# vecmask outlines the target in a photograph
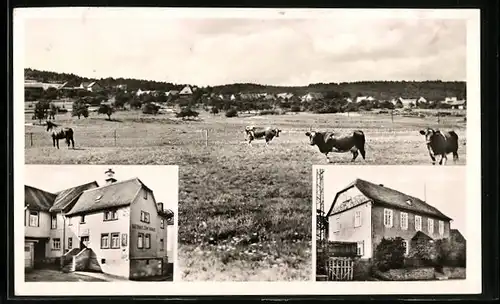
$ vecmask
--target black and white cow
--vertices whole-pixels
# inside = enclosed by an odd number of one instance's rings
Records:
[[[266,128],[251,126],[246,126],[245,129],[245,133],[247,137],[248,142],[249,146],[253,140],[261,139],[265,139],[265,142],[267,146],[271,140],[275,137],[279,137],[281,130],[277,128],[266,127]]]
[[[320,151],[320,152],[324,154],[328,161],[328,154],[332,152],[339,153],[351,152],[353,156],[351,161],[355,161],[355,160],[360,153],[364,160],[366,155],[365,148],[365,137],[364,133],[360,130],[355,130],[352,135],[347,136],[343,136],[337,137],[334,132],[327,132],[309,131],[304,134],[309,137],[309,142],[311,146],[317,145]]]
[[[433,165],[435,165],[436,160],[436,156],[440,155],[441,157],[438,165],[445,165],[447,160],[447,154],[453,153],[453,159],[455,163],[459,159],[458,152],[458,135],[453,131],[444,132],[436,129],[431,128],[427,128],[419,131],[420,134],[425,136],[427,148]]]

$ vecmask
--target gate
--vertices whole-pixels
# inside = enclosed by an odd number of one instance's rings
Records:
[[[353,280],[354,260],[349,257],[330,257],[327,262],[326,268],[327,270],[327,281],[349,281]]]

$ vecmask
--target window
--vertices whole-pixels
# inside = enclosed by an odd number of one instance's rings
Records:
[[[148,212],[142,211],[141,212],[141,222],[150,223],[150,214]]]
[[[409,199],[407,201],[406,199],[406,203],[409,205],[412,205],[412,201]]]
[[[364,242],[357,242],[357,255],[359,256],[363,256],[364,254]]]
[[[72,249],[72,237],[69,237],[68,240],[68,249]]]
[[[401,229],[406,230],[408,229],[408,213],[402,212],[400,214],[400,221]]]
[[[53,238],[52,241],[52,250],[60,250],[61,246],[60,238]]]
[[[108,221],[117,220],[118,218],[117,212],[116,210],[112,210],[110,211],[105,211],[104,214],[104,221]]]
[[[163,251],[164,249],[164,239],[160,239],[160,251]]]
[[[96,197],[95,200],[96,201],[100,201],[102,197],[102,195],[100,195]]]
[[[144,190],[144,193],[143,198],[146,199],[148,198],[148,194],[147,190]]]
[[[384,209],[384,225],[387,227],[392,227],[393,225],[393,211],[390,209]]]
[[[144,247],[143,240],[143,233],[138,233],[137,246],[137,248],[142,249]]]
[[[70,217],[66,218],[68,219],[68,226],[71,226],[72,224],[72,218]]]
[[[150,249],[151,247],[151,234],[145,234],[145,244],[144,248],[146,249]]]
[[[417,231],[421,231],[422,229],[422,220],[421,216],[415,215],[415,230]]]
[[[442,237],[444,234],[444,223],[443,221],[439,221],[439,233]]]
[[[120,237],[119,233],[112,233],[111,236],[111,248],[116,249],[116,248],[120,248]]]
[[[354,220],[354,227],[358,227],[361,226],[361,211],[355,211]]]
[[[85,223],[85,215],[81,215],[80,219],[80,223]]]
[[[428,219],[428,230],[429,234],[433,234],[434,232],[434,223],[433,219]]]
[[[51,218],[51,229],[56,229],[57,227],[57,217],[56,215],[52,215]]]
[[[340,231],[340,217],[337,217],[335,220],[335,225],[334,229],[336,229],[333,231],[337,232]]]
[[[106,249],[109,248],[109,234],[101,234],[101,247],[102,249]]]
[[[164,220],[162,219],[160,219],[160,228],[163,229],[164,229]]]
[[[128,246],[127,245],[128,242],[128,238],[127,234],[122,233],[121,241],[122,247]]]
[[[403,240],[402,243],[403,246],[405,250],[405,255],[408,255],[409,251],[409,242],[407,240]]]
[[[39,215],[38,211],[30,211],[29,214],[29,226],[32,227],[39,227]]]

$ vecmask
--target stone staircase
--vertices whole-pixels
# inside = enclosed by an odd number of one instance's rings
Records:
[[[73,248],[61,257],[61,259],[63,259],[62,267],[62,271],[65,272],[74,272],[75,270],[75,257],[87,249],[88,248]]]

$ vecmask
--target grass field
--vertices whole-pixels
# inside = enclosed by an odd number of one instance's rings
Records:
[[[68,150],[63,141],[60,150],[55,149],[43,126],[30,125],[32,116],[26,114],[25,159],[26,164],[110,164],[179,165],[179,261],[183,280],[310,280],[312,271],[311,244],[312,164],[326,164],[326,158],[314,147],[309,146],[305,132],[311,128],[318,130],[334,130],[341,134],[349,134],[355,129],[364,130],[367,142],[367,159],[351,163],[351,154],[336,154],[331,157],[332,164],[379,165],[429,165],[430,161],[423,136],[418,133],[421,128],[429,126],[438,127],[443,130],[454,129],[460,137],[459,165],[464,165],[466,157],[465,141],[466,132],[463,117],[442,117],[438,125],[436,118],[419,118],[395,116],[392,123],[390,115],[380,114],[376,115],[346,116],[331,114],[306,114],[227,118],[222,115],[215,116],[202,112],[200,121],[180,121],[169,115],[147,116],[135,111],[114,113],[114,121],[106,121],[104,116],[93,114],[87,119],[72,118],[68,115],[56,117],[56,122],[75,129],[76,150]],[[275,138],[267,148],[262,141],[253,142],[253,146],[246,145],[243,129],[248,124],[276,126],[283,130],[279,138]],[[208,143],[203,131],[208,129]]]

